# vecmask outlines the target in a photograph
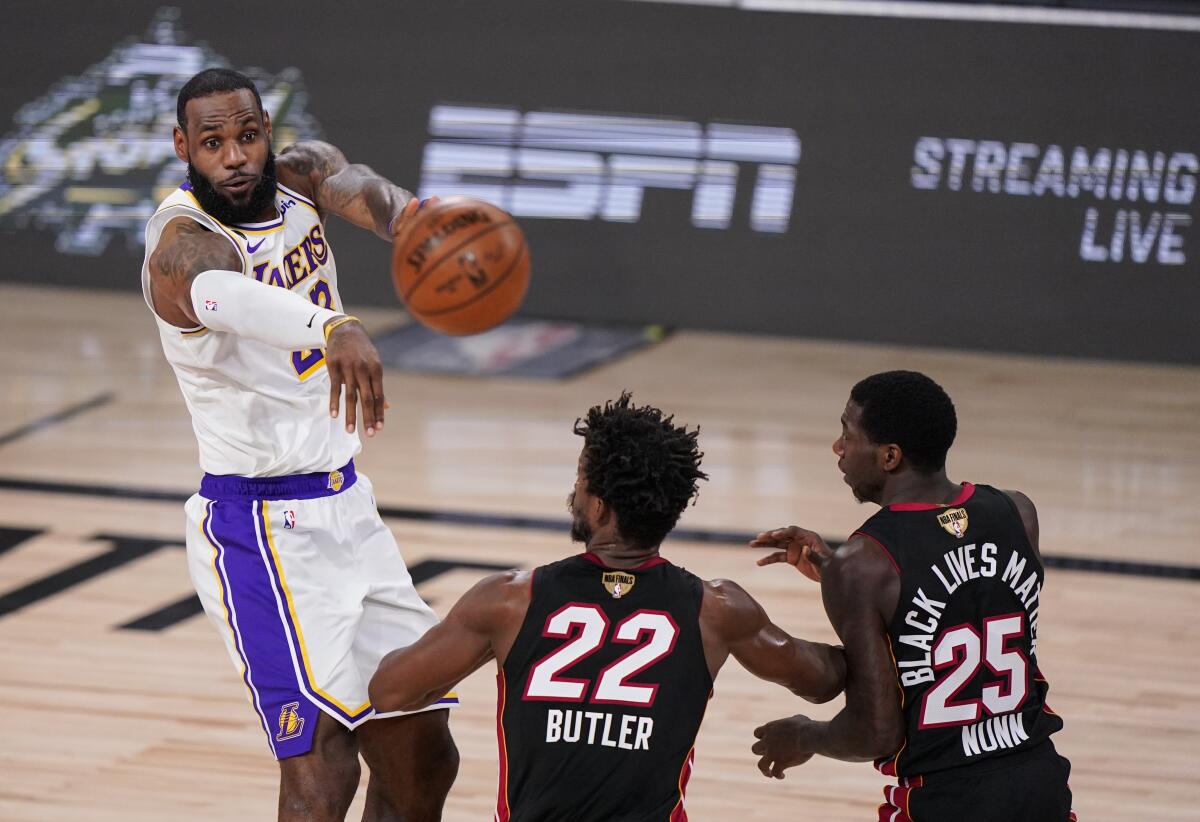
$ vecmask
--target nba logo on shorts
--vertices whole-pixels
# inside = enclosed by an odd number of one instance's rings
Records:
[[[294,529],[295,525],[295,512],[292,510],[285,510],[283,516],[283,527],[286,529]]]
[[[298,737],[303,729],[305,719],[298,714],[299,702],[290,702],[281,707],[278,723],[278,732],[275,739],[280,742]]]
[[[215,312],[218,308],[218,302],[214,300],[205,299],[205,310]]]

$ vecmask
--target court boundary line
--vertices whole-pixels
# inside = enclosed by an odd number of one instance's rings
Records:
[[[381,518],[438,524],[540,531],[567,534],[570,524],[565,520],[528,515],[512,515],[454,510],[444,510],[398,506],[378,506]],[[83,496],[154,502],[171,502],[182,505],[192,494],[187,492],[114,485],[71,483],[6,476],[0,476],[0,489],[72,496]],[[1167,563],[1042,554],[1045,568],[1184,581],[1200,581],[1200,566]],[[669,541],[685,541],[743,547],[753,537],[753,533],[714,529],[685,528],[673,529]],[[845,540],[827,539],[828,544],[835,548]]]
[[[24,437],[37,433],[87,412],[107,405],[114,401],[116,394],[112,392],[104,392],[88,399],[39,418],[0,435],[0,447],[4,447]]]

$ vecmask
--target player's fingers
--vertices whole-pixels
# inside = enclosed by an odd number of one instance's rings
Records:
[[[339,366],[332,362],[327,358],[327,367],[330,379],[330,398],[329,409],[331,418],[337,418],[339,411],[339,407],[342,389],[342,381],[341,370]]]
[[[755,728],[753,732],[755,737],[758,739],[763,739],[765,735],[766,726],[760,726]]]
[[[370,386],[372,394],[374,398],[375,409],[376,431],[381,430],[384,424],[385,411],[388,406],[384,394],[382,373],[382,369],[379,364],[375,364],[372,369],[370,380]]]
[[[785,777],[784,768],[781,764],[777,763],[773,766],[771,776],[777,779],[784,779]]]
[[[757,566],[765,566],[771,564],[787,561],[787,554],[783,551],[779,551],[757,560]]]
[[[362,410],[362,425],[367,436],[373,436],[376,429],[375,399],[369,375],[365,372],[360,372],[356,387],[359,394]]]
[[[762,774],[769,778],[771,775],[771,764],[767,756],[763,756],[757,764],[757,766]]]
[[[760,740],[754,743],[751,748],[752,753],[760,756],[766,754],[766,743]]]
[[[352,434],[355,430],[357,419],[357,392],[355,384],[351,378],[345,381],[345,415],[346,431]]]

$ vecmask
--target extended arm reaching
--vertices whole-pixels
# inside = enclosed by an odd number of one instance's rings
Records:
[[[773,623],[758,602],[736,583],[726,580],[706,581],[701,616],[706,652],[711,669],[720,667],[727,655],[732,655],[740,664],[757,677],[783,686],[810,702],[825,702],[837,695],[843,688],[846,666],[841,648],[792,637]]]
[[[886,556],[861,536],[850,540],[822,566],[822,593],[828,615],[846,650],[846,706],[829,722],[819,722],[800,715],[772,722],[757,729],[753,752],[761,756],[759,766],[764,775],[782,778],[786,768],[806,762],[814,753],[847,761],[869,761],[892,754],[903,744],[904,728],[899,689],[892,659],[884,615],[893,612],[898,594],[899,579]]]
[[[364,164],[350,164],[340,149],[320,141],[304,141],[289,146],[279,154],[280,166],[304,180],[306,190],[313,193],[316,204],[322,211],[338,215],[354,224],[372,231],[381,238],[390,241],[405,218],[416,210],[418,202],[412,193],[384,178]]]
[[[413,644],[391,652],[384,657],[369,684],[369,698],[377,712],[418,710],[432,704],[471,673],[493,658],[502,663],[521,623],[528,605],[530,576],[528,572],[509,571],[484,578],[460,599],[442,622],[432,628]]]

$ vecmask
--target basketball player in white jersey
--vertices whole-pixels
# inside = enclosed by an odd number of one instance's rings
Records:
[[[269,117],[251,80],[235,72],[211,68],[190,79],[179,92],[174,151],[188,166],[188,181],[165,199],[147,224],[142,286],[192,418],[205,479],[186,507],[188,564],[198,594],[227,647],[281,770],[279,820],[342,820],[358,786],[360,749],[370,768],[365,820],[436,820],[458,769],[458,754],[448,730],[446,708],[458,702],[452,693],[422,712],[378,714],[369,703],[366,685],[386,651],[417,639],[438,620],[415,590],[391,533],[378,516],[370,482],[354,470],[359,421],[369,438],[383,430],[385,403],[379,357],[358,320],[344,313],[324,221],[333,213],[388,240],[420,205],[411,194],[321,142],[297,143],[274,158]]]

